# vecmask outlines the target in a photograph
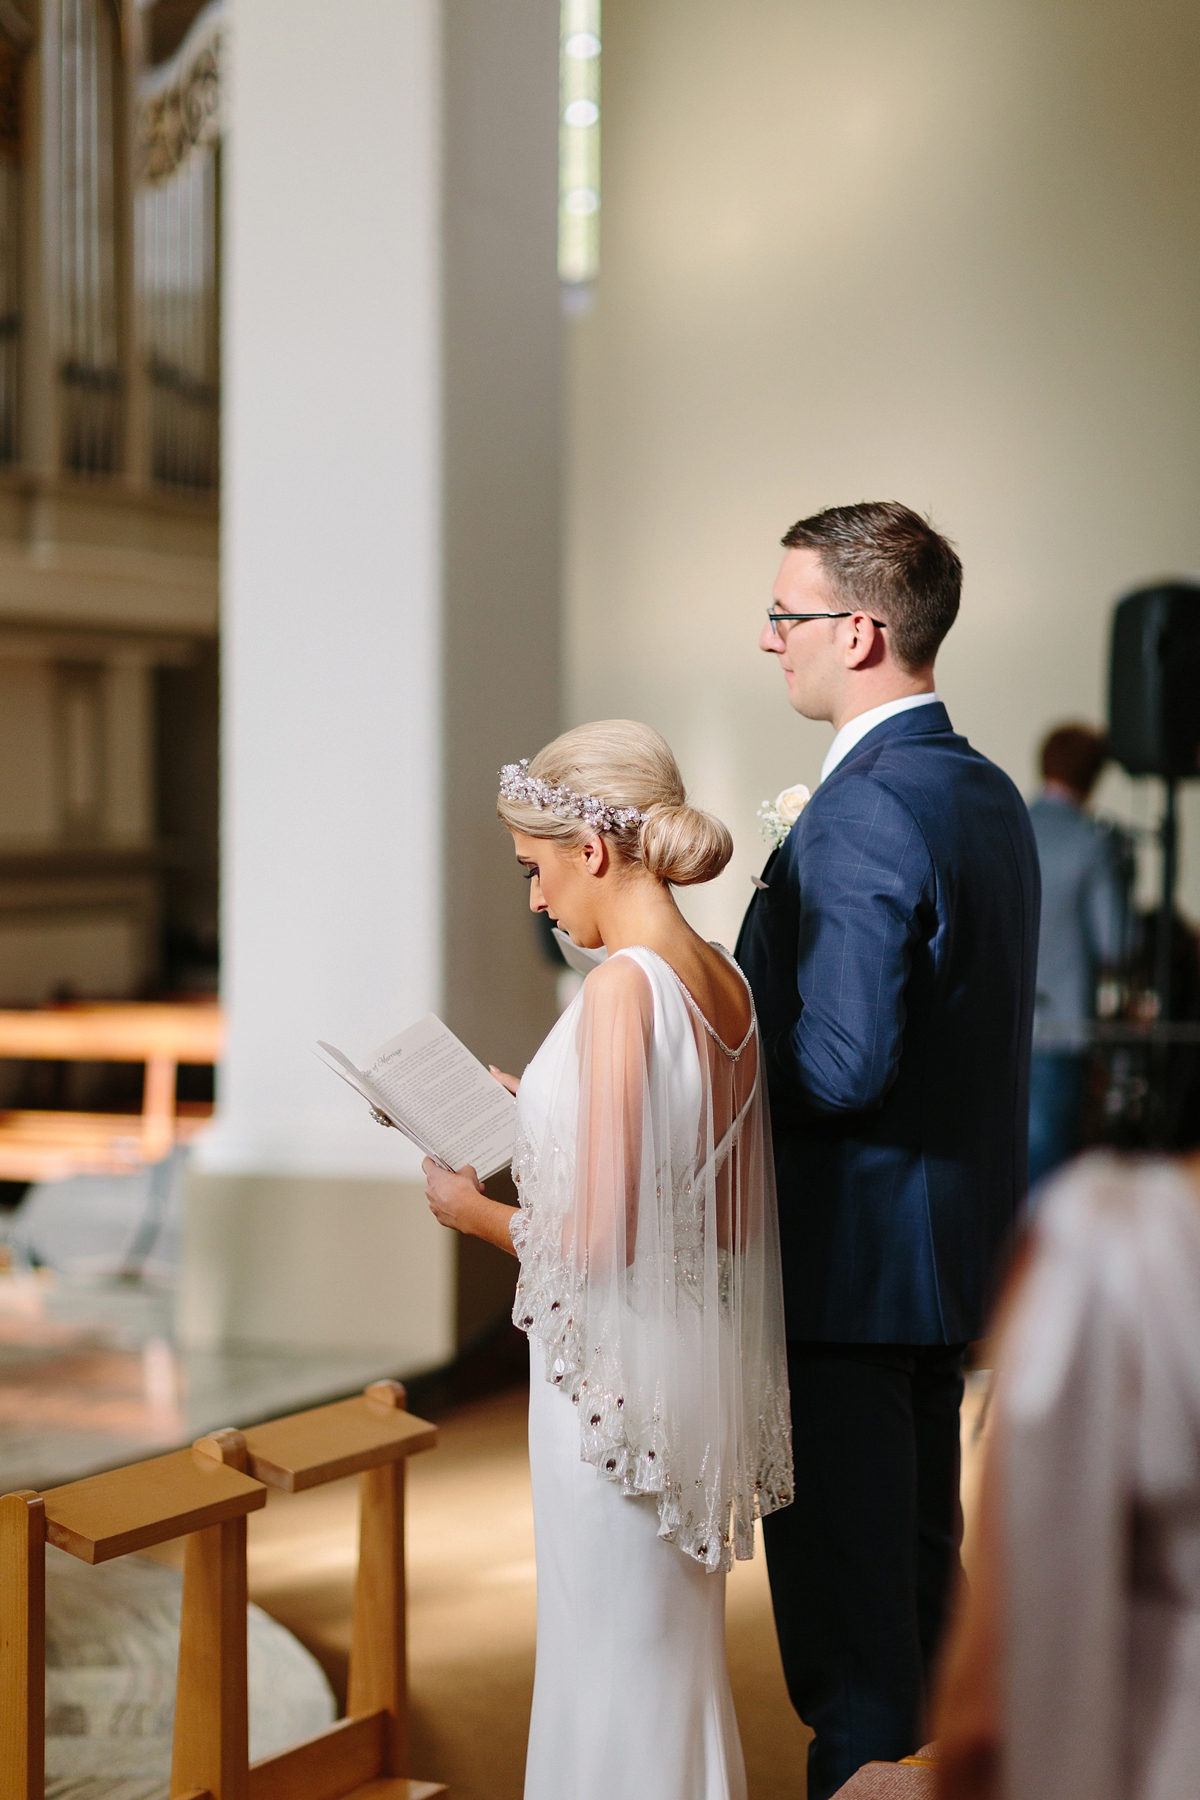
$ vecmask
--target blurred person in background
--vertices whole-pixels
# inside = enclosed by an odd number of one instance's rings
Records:
[[[938,1800],[1191,1800],[1200,1790],[1200,1157],[1177,1160],[1093,1152],[1049,1184],[1001,1310],[996,1390],[980,1506],[979,1547],[942,1667],[935,1718]]]
[[[1096,987],[1102,966],[1117,963],[1123,955],[1127,912],[1119,846],[1114,837],[1089,814],[1087,804],[1108,756],[1104,735],[1082,724],[1063,724],[1049,733],[1041,748],[1042,790],[1029,809],[1041,867],[1042,899],[1030,1095],[1029,1176],[1031,1188],[1079,1151],[1088,1071],[1088,1026],[1095,1016]]]

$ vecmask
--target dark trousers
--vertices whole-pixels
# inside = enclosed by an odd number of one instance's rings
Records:
[[[1087,1094],[1089,1059],[1085,1052],[1035,1051],[1031,1057],[1029,1144],[1029,1184],[1031,1189],[1052,1172],[1077,1154],[1081,1147],[1084,1102]]]
[[[788,1348],[795,1463],[795,1503],[763,1521],[774,1613],[785,1675],[793,1707],[816,1735],[809,1749],[807,1800],[826,1800],[867,1761],[895,1761],[920,1747],[929,1674],[958,1569],[962,1529],[959,1487],[963,1348],[791,1343]]]

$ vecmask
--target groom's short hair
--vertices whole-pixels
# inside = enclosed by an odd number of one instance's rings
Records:
[[[928,667],[958,613],[963,565],[951,544],[927,521],[902,504],[893,501],[864,503],[827,509],[795,523],[781,540],[786,549],[815,549],[838,598],[879,616],[887,624],[893,657],[906,670]]]

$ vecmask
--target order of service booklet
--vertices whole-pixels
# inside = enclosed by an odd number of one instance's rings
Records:
[[[361,1070],[331,1044],[317,1041],[331,1068],[359,1092],[383,1122],[393,1125],[444,1168],[455,1170],[470,1164],[483,1180],[511,1163],[515,1136],[516,1101],[436,1015],[430,1014],[374,1051]]]

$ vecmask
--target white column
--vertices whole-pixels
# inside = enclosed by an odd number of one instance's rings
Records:
[[[190,1190],[182,1330],[193,1343],[237,1339],[385,1350],[402,1366],[441,1360],[453,1343],[453,1247],[424,1206],[416,1158],[398,1134],[381,1131],[312,1053],[318,1036],[359,1054],[441,1003],[438,153],[438,46],[436,0],[364,0],[334,9],[321,0],[234,0],[232,125],[225,158],[223,589],[223,994],[230,1022],[217,1125],[204,1144]]]

